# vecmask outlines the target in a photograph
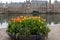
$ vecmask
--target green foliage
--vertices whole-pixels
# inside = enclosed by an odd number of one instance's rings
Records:
[[[28,20],[23,20],[20,22],[14,22],[10,21],[8,24],[7,32],[13,35],[17,35],[15,36],[22,35],[45,35],[43,34],[47,35],[50,31],[49,27],[48,27],[46,22],[40,21],[37,19],[26,19]]]

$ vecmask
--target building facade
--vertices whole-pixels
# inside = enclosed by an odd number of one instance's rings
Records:
[[[52,5],[51,0],[49,2],[49,4],[47,1],[35,0],[29,1],[31,0],[25,0],[27,1],[23,3],[19,2],[21,3],[12,3],[14,2],[3,4],[5,3],[0,3],[0,13],[5,12],[12,11],[13,12],[26,13],[30,13],[34,11],[37,11],[41,13],[52,12],[60,12],[60,2],[59,2],[56,0],[55,1]]]

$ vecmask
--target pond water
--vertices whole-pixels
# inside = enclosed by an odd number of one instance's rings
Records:
[[[0,14],[0,28],[7,28],[8,24],[8,22],[7,21],[12,18],[14,18],[18,16],[24,16],[29,15],[27,16],[31,16],[33,15],[28,13],[28,14],[23,13],[19,14],[21,13],[16,14],[18,13],[12,13],[14,14],[10,13],[8,14]],[[59,17],[56,19],[57,16],[56,16],[57,15],[59,14],[56,14],[55,16],[51,15],[48,15],[47,18],[45,14],[39,14],[41,18],[45,18],[49,24],[48,25],[54,26],[58,25],[56,26],[60,26],[60,23],[57,22],[60,22],[60,17]],[[58,20],[57,21],[57,19],[58,19]],[[55,22],[52,22],[53,21]],[[56,24],[57,23],[59,24]]]
[[[0,28],[7,28],[8,24],[9,23],[5,21],[5,22],[0,23]]]
[[[8,24],[8,22],[6,21],[2,22],[0,22],[0,28],[7,28]],[[54,26],[60,26],[60,23],[56,24],[53,23],[55,22],[50,22],[52,23],[47,25]]]

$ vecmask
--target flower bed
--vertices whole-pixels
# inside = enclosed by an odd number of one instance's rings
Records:
[[[18,40],[16,39],[21,40],[33,40],[31,39],[35,40],[39,39],[40,40],[40,39],[44,40],[46,38],[44,37],[48,37],[47,36],[50,31],[49,26],[48,28],[46,21],[45,23],[46,20],[42,18],[41,18],[38,16],[29,17],[25,16],[19,16],[21,17],[13,18],[12,18],[10,22],[8,24],[7,32],[11,38],[15,39]],[[37,37],[38,37],[38,38],[37,39]]]

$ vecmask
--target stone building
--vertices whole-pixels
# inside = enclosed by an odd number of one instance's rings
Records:
[[[22,2],[16,3],[12,3],[14,2],[3,4],[5,3],[0,3],[0,13],[5,12],[11,11],[12,12],[27,13],[30,13],[34,11],[39,11],[40,13],[53,12],[60,12],[60,2],[59,2],[56,0],[55,1],[52,5],[51,0],[49,2],[49,4],[47,1],[35,0],[29,1],[31,0],[26,0],[26,2],[20,3]]]
[[[8,9],[8,11],[13,12],[23,13],[22,12],[22,4],[24,3],[19,2],[21,3],[15,3],[11,2],[11,3],[6,5]]]
[[[56,1],[54,3],[54,12],[56,12],[60,13],[60,2]]]
[[[24,12],[29,13],[34,12],[32,11],[37,11],[45,13],[47,8],[47,3],[49,2],[45,1],[40,1],[32,0],[34,1],[29,2],[31,1],[27,1],[24,3],[24,7],[22,8],[24,8]]]

